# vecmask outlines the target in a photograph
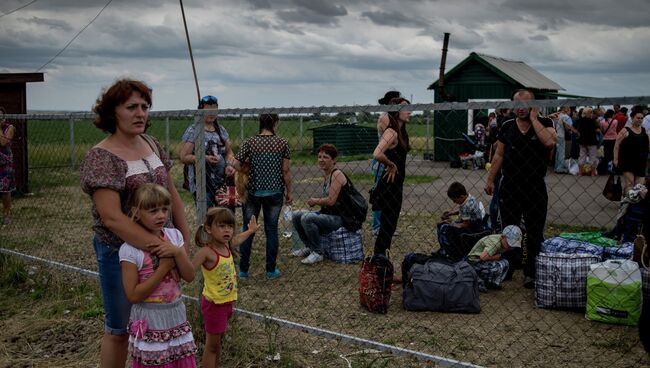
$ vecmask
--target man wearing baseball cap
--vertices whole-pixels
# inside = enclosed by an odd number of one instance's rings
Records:
[[[479,277],[488,288],[500,289],[510,266],[508,261],[500,258],[502,254],[514,248],[521,248],[522,234],[520,228],[514,225],[509,225],[504,228],[501,234],[494,234],[482,237],[470,251],[467,257],[468,262],[473,265]]]

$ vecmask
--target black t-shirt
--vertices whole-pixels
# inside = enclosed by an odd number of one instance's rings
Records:
[[[597,130],[599,126],[597,121],[591,118],[581,117],[575,122],[574,126],[578,131],[580,135],[577,142],[581,145],[597,145],[598,141],[597,136]]]
[[[504,153],[502,169],[505,178],[520,181],[528,182],[536,180],[543,179],[546,173],[549,157],[550,149],[544,146],[538,138],[532,125],[526,134],[521,133],[516,123],[516,119],[512,119],[504,122],[499,133],[498,140],[504,144]],[[551,119],[544,117],[539,117],[538,120],[544,127],[553,127],[553,123]]]

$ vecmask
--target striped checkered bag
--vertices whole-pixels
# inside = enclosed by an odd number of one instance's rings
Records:
[[[614,259],[631,259],[633,254],[634,246],[632,242],[627,242],[621,244],[617,246],[608,247],[604,247],[603,252],[603,260]]]
[[[508,261],[504,259],[494,261],[480,262],[472,264],[479,278],[483,280],[485,283],[496,286],[500,286],[506,277],[509,269],[510,265]]]
[[[536,263],[535,303],[538,308],[558,308],[581,309],[585,308],[587,299],[586,286],[587,275],[590,269],[590,265],[596,263],[600,262],[600,257],[592,254],[577,253],[575,254],[553,253],[541,253],[537,256]]]
[[[339,263],[347,264],[352,263],[356,263],[362,261],[364,257],[361,233],[361,229],[352,232],[344,227],[342,227],[328,234],[321,236],[320,241],[325,257]]]
[[[542,243],[540,253],[555,253],[574,254],[578,253],[595,255],[602,259],[603,253],[603,247],[587,242],[575,239],[570,239],[559,237],[555,237],[544,240]]]

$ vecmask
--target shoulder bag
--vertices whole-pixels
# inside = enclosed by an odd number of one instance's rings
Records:
[[[368,209],[368,205],[365,198],[361,194],[354,186],[349,177],[341,171],[345,177],[347,181],[346,185],[342,187],[337,198],[335,206],[334,206],[338,215],[342,218],[344,227],[351,231],[355,231],[361,228],[362,223],[365,221]],[[331,184],[331,175],[330,177],[330,186]]]

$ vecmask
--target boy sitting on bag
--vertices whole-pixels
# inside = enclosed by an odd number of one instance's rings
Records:
[[[512,249],[521,247],[522,235],[520,228],[514,225],[509,225],[504,228],[502,234],[493,234],[481,238],[471,250],[467,256],[467,260],[475,269],[480,279],[479,288],[483,292],[487,291],[485,288],[501,289],[501,284],[506,277],[509,267],[509,261],[500,258],[502,254]]]
[[[459,182],[453,182],[448,189],[447,194],[450,199],[458,205],[458,209],[444,211],[441,218],[441,222],[437,224],[438,234],[438,241],[441,249],[440,253],[456,260],[461,258],[466,254],[459,254],[458,249],[460,242],[460,235],[464,233],[477,233],[487,229],[485,218],[486,214],[483,204],[473,196],[467,192],[466,188]],[[451,216],[459,215],[458,219],[452,221]]]

